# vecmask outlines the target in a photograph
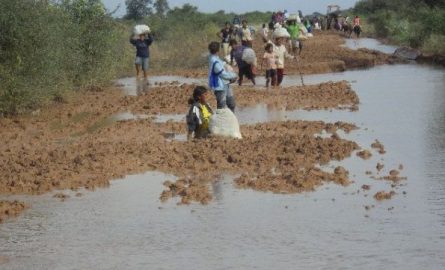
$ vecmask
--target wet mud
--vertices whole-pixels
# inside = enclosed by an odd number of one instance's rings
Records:
[[[155,170],[176,175],[180,180],[165,186],[166,190],[161,196],[161,200],[179,196],[183,205],[192,202],[208,203],[212,198],[209,183],[223,174],[232,173],[240,176],[234,181],[238,187],[278,193],[293,193],[313,190],[324,183],[331,182],[346,186],[350,181],[347,170],[339,166],[334,172],[323,171],[318,166],[345,159],[360,148],[356,143],[340,138],[336,131],[341,130],[347,133],[357,128],[354,124],[340,122],[333,124],[316,121],[297,121],[275,122],[240,126],[244,140],[234,140],[219,138],[197,141],[174,140],[176,134],[186,134],[185,123],[171,120],[159,123],[155,121],[156,115],[163,114],[181,115],[187,112],[189,99],[195,85],[172,82],[152,85],[149,91],[137,96],[126,96],[120,88],[100,89],[96,91],[87,91],[67,99],[65,103],[57,103],[28,116],[0,119],[1,134],[9,142],[0,146],[0,194],[41,194],[57,190],[86,188],[91,191],[98,187],[108,187],[110,180],[120,178],[126,175]],[[261,103],[293,110],[336,109],[358,110],[359,98],[347,82],[342,81],[265,90],[253,87],[234,87],[239,108],[248,107]],[[307,50],[303,53],[299,64],[305,74],[339,71],[333,65],[345,68],[386,63],[390,56],[375,51],[363,50],[352,50],[338,46],[344,42],[340,36],[329,34],[307,41]],[[135,119],[117,119],[112,116],[123,112],[145,116]],[[189,77],[199,77],[201,72],[188,70],[174,75]],[[296,62],[290,62],[288,72],[295,72]],[[62,201],[69,198],[61,193],[54,196]],[[329,133],[327,137],[314,136],[323,132]],[[173,140],[165,134],[175,134]],[[211,105],[215,106],[213,98],[209,98]]]
[[[6,219],[17,216],[22,212],[28,207],[24,202],[14,201],[0,201],[0,223],[4,222]],[[0,265],[2,260],[0,256]]]

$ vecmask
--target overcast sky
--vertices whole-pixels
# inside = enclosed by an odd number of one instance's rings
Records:
[[[353,6],[358,0],[280,0],[187,0],[168,0],[171,7],[177,6],[181,6],[186,3],[189,3],[195,6],[198,6],[199,10],[206,12],[214,12],[220,10],[224,10],[228,12],[244,13],[245,12],[258,10],[261,11],[269,11],[282,10],[286,9],[292,13],[298,10],[302,10],[304,14],[310,14],[315,11],[325,13],[327,5],[334,3],[341,6],[341,8],[348,8]],[[110,10],[114,10],[119,3],[121,6],[117,14],[119,16],[124,15],[126,11],[125,0],[103,0],[106,6]]]

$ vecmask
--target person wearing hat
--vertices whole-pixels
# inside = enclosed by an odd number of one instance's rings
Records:
[[[193,96],[189,100],[190,109],[186,117],[187,124],[188,130],[188,139],[190,139],[194,133],[194,138],[203,138],[207,137],[210,133],[209,128],[210,119],[213,113],[211,108],[207,102],[207,95],[208,91],[206,87],[202,86],[197,86],[193,92]]]

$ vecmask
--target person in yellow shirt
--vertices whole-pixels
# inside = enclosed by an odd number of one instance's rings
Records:
[[[209,127],[210,119],[213,113],[212,109],[210,107],[207,102],[207,97],[208,91],[206,87],[202,86],[198,86],[194,89],[193,96],[189,99],[190,108],[186,118],[188,129],[188,139],[192,138],[193,133],[195,138],[206,138],[210,134]]]

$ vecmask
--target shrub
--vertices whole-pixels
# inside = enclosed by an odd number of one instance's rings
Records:
[[[116,56],[122,52],[123,42],[122,36],[124,31],[106,12],[100,0],[64,0],[51,5],[49,1],[21,0],[12,1],[6,0],[0,0],[0,114],[14,114],[35,108],[41,104],[50,100],[68,90],[104,85],[119,72],[120,65],[116,61]]]

